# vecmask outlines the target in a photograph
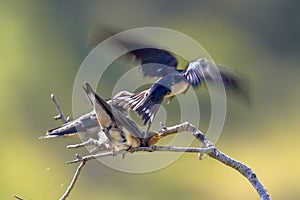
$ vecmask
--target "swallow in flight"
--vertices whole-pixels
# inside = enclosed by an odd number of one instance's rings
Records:
[[[147,134],[158,110],[164,99],[169,98],[169,102],[175,96],[179,94],[184,93],[191,87],[197,87],[204,83],[209,82],[213,83],[217,85],[224,84],[225,88],[230,88],[238,94],[249,103],[249,97],[247,92],[242,85],[239,77],[231,68],[219,64],[215,64],[211,61],[205,58],[200,58],[187,63],[187,65],[179,68],[178,63],[178,59],[169,51],[159,48],[137,43],[122,39],[115,39],[116,43],[127,49],[133,49],[126,54],[136,59],[141,65],[141,73],[143,77],[153,78],[155,77],[159,79],[148,89],[130,96],[120,97],[116,99],[119,103],[120,106],[134,110],[140,116],[145,126],[148,122]]]

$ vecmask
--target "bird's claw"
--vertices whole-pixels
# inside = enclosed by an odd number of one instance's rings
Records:
[[[164,122],[160,122],[160,124],[162,128],[162,130],[167,130],[167,127]]]
[[[83,158],[78,154],[75,155],[77,159],[81,161]]]

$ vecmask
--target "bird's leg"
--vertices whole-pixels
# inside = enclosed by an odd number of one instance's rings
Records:
[[[82,156],[81,156],[78,154],[75,155],[78,160],[82,160]]]
[[[160,122],[160,124],[162,128],[162,130],[166,130],[167,128],[167,127],[164,122]]]
[[[63,113],[56,99],[54,94],[51,94],[51,98],[54,103],[59,114],[56,116],[54,116],[55,121],[56,120],[60,120],[59,119],[63,121],[63,123],[67,123],[67,122],[71,121],[71,117],[69,116],[66,118]]]
[[[146,142],[149,138],[148,139],[149,135],[150,128],[152,124],[151,119],[148,124],[147,130],[146,131],[144,135],[143,141],[143,145],[146,146],[147,145]]]
[[[174,98],[174,96],[170,97],[169,96],[167,104],[170,104]]]
[[[127,152],[125,150],[124,153],[123,151],[121,155],[123,160],[124,158],[125,160],[125,156]]]
[[[112,155],[113,156],[117,155],[115,154],[115,150],[116,150],[114,146],[110,144]]]

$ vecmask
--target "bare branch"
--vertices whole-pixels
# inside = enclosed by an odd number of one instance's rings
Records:
[[[214,150],[207,154],[211,157],[234,169],[235,169],[239,172],[245,177],[247,178],[250,183],[251,183],[258,193],[262,200],[267,200],[271,199],[266,189],[257,177],[255,173],[251,168],[244,164],[234,159],[219,151],[218,149],[214,148]]]
[[[85,161],[82,161],[78,167],[69,186],[64,194],[60,199],[61,200],[65,200],[67,198],[74,187],[75,184],[81,171],[86,163]]]
[[[19,200],[25,200],[25,199],[17,195],[14,195],[13,197]]]
[[[106,152],[93,155],[89,155],[81,157],[71,161],[68,161],[67,164],[72,164],[84,161],[87,161],[99,158],[107,157],[111,156],[115,156],[121,154],[123,155],[125,153],[131,153],[144,151],[151,152],[157,151],[170,152],[179,152],[196,153],[200,153],[207,154],[211,152],[214,148],[214,147],[203,148],[189,147],[183,147],[163,146],[152,146],[150,147],[140,147],[132,148],[126,151],[122,150],[111,152]]]
[[[193,125],[188,122],[183,122],[183,123],[170,127],[166,127],[164,126],[162,130],[158,131],[160,133],[161,137],[165,137],[169,135],[174,134],[181,132],[188,131],[192,132],[195,137],[201,142],[202,146],[202,147],[206,147],[213,146],[213,143],[209,141],[205,135],[197,128]]]
[[[54,94],[51,94],[51,98],[55,105],[59,114],[60,115],[55,116],[54,118],[55,120],[59,120],[59,119],[63,121],[63,123],[65,123],[69,122],[70,118],[69,117],[67,118],[65,117],[58,103]]]
[[[82,157],[78,157],[77,155],[77,159],[70,161],[67,162],[67,164],[72,164],[84,161],[86,161],[84,162],[98,158],[108,157],[113,156],[120,154],[122,154],[126,151],[119,150],[121,151],[116,151],[112,152],[112,151],[102,153],[93,155],[89,155]]]
[[[184,152],[193,153],[199,153],[198,158],[202,159],[204,155],[208,155],[209,157],[213,158],[234,169],[241,173],[245,177],[246,177],[256,190],[262,200],[269,200],[271,199],[266,189],[257,177],[253,170],[244,164],[228,156],[217,149],[197,127],[188,122],[184,122],[184,123],[170,127],[163,127],[163,129],[156,132],[160,133],[161,137],[165,137],[169,135],[174,134],[181,132],[187,131],[192,132],[193,136],[201,143],[201,148],[197,147],[182,147],[164,146],[160,146],[142,147],[132,148],[126,151],[121,150],[117,151],[103,152],[98,154],[92,155],[83,156],[83,157],[77,155],[77,159],[67,162],[68,164],[81,162],[66,193],[65,199],[72,189],[76,181],[80,171],[83,166],[87,161],[99,158],[114,156],[121,154],[143,151],[153,152],[154,151]]]
[[[163,136],[163,134],[169,135],[173,133],[184,131],[191,131],[194,136],[202,143],[202,147],[213,147],[211,148],[206,148],[210,150],[206,152],[200,152],[199,150],[199,159],[203,158],[204,153],[213,158],[232,168],[237,170],[238,171],[245,177],[246,177],[256,190],[262,200],[267,200],[271,199],[266,189],[257,177],[253,170],[249,167],[242,163],[228,156],[217,149],[207,138],[203,133],[194,126],[188,122],[184,122],[184,123],[165,129],[161,130]]]

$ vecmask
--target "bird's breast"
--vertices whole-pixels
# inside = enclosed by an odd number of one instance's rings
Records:
[[[170,97],[180,94],[184,92],[189,88],[189,84],[184,80],[181,81],[176,83],[172,85],[170,89],[171,89],[171,93],[165,96],[166,97]]]
[[[141,142],[139,142],[141,141],[137,138],[125,128],[123,126],[122,128],[123,132],[125,135],[127,141],[126,141],[128,146],[131,147],[139,147]]]
[[[140,140],[139,140],[132,135],[126,128],[122,127],[123,128],[111,129],[109,130],[108,137],[111,142],[116,149],[121,150],[125,150],[131,147],[139,147],[140,145]]]

